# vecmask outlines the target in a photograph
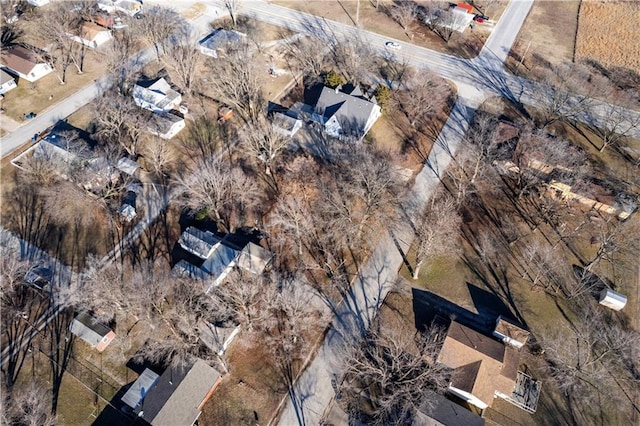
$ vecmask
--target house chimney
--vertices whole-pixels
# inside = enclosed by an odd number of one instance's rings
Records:
[[[342,87],[343,86],[340,85],[336,86],[335,91],[336,94],[340,92],[339,91]]]

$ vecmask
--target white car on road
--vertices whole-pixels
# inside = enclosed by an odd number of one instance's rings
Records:
[[[385,43],[385,45],[388,49],[392,49],[397,50],[401,49],[401,45],[398,43],[391,41],[389,41]]]

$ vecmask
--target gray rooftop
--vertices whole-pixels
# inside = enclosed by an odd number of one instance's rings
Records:
[[[343,92],[338,89],[333,89],[324,86],[316,105],[315,111],[327,120],[334,116],[342,128],[344,133],[362,137],[365,132],[365,126],[374,109],[378,108],[377,104],[359,96],[355,96]],[[351,93],[360,93],[359,89]]]
[[[236,31],[231,31],[223,29],[219,29],[211,33],[199,42],[200,45],[208,49],[214,50],[216,49],[223,48],[234,45],[239,43],[244,34],[240,33]]]
[[[449,400],[443,396],[430,391],[425,394],[425,399],[413,418],[412,426],[482,426],[486,423],[484,419],[461,406]]]
[[[0,70],[0,85],[2,85],[12,80],[15,80],[14,77],[5,71],[4,70]]]
[[[85,312],[80,314],[72,321],[70,331],[76,336],[92,346],[98,345],[104,337],[112,331],[109,327],[99,322],[92,316],[88,313]]]
[[[208,273],[203,270],[198,266],[191,263],[186,260],[182,259],[175,264],[172,270],[174,274],[180,276],[184,276],[196,279],[204,280],[210,278]]]
[[[228,267],[233,265],[238,255],[238,251],[224,244],[216,246],[210,256],[205,261],[202,266],[202,269],[214,277],[220,277]]]
[[[274,255],[269,251],[256,244],[250,242],[241,251],[237,261],[239,267],[249,272],[256,274],[260,274],[264,271],[271,261]]]
[[[222,239],[208,231],[204,231],[193,227],[188,227],[183,233],[179,240],[179,245],[189,252],[203,259],[207,259],[211,254],[213,249]]]
[[[220,373],[200,359],[191,366],[173,367],[166,370],[155,383],[147,394],[142,403],[135,411],[141,417],[153,426],[188,426],[194,424],[200,413],[199,407],[220,377]]]
[[[127,391],[120,400],[135,410],[145,397],[146,395],[159,378],[158,374],[147,368],[143,372]]]

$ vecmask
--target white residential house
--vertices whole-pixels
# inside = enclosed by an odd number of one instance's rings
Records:
[[[149,123],[148,130],[150,133],[158,136],[163,139],[171,139],[184,129],[186,125],[185,120],[180,116],[166,112],[161,113],[153,113]]]
[[[32,82],[36,81],[53,71],[52,66],[40,58],[34,51],[19,45],[16,45],[2,50],[0,58],[4,69],[22,79]]]
[[[14,77],[12,76],[8,73],[3,70],[0,70],[0,95],[1,95],[17,87]]]
[[[357,87],[347,92],[340,87],[333,89],[324,86],[310,119],[321,124],[328,135],[339,139],[343,139],[360,141],[366,134],[381,115],[381,108],[374,100],[367,99]]]
[[[168,82],[163,77],[159,79],[137,83],[134,87],[133,92],[134,101],[139,106],[153,112],[161,112],[168,111],[172,109],[177,109],[182,101],[181,94],[171,88]]]
[[[214,58],[218,58],[218,53],[231,47],[236,46],[243,42],[246,37],[246,34],[231,30],[219,29],[214,31],[201,40],[198,44],[200,52],[206,55]]]
[[[211,232],[198,229],[194,227],[188,227],[182,234],[178,242],[183,249],[203,260],[202,264],[198,266],[184,259],[177,262],[172,270],[176,275],[189,277],[208,281],[210,283],[206,291],[207,295],[215,287],[222,283],[231,271],[236,267],[250,273],[260,275],[271,264],[273,257],[272,253],[256,244],[249,242],[242,249],[229,241],[227,236],[221,238]]]
[[[81,28],[80,35],[70,35],[73,40],[92,48],[97,48],[113,38],[111,31],[92,22],[84,22]]]
[[[130,16],[134,16],[142,12],[142,1],[130,0],[98,0],[98,6],[100,9],[109,13],[121,12]]]

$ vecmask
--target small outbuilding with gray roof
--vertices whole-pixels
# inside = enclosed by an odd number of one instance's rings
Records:
[[[85,312],[78,315],[71,323],[70,330],[74,335],[81,339],[100,352],[104,350],[115,337],[115,333],[107,326],[101,323],[94,317],[90,314]]]

